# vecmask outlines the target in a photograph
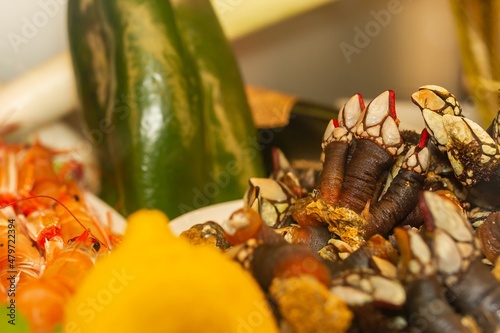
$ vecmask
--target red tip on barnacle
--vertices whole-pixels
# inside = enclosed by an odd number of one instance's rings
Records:
[[[395,120],[397,120],[395,97],[395,94],[393,90],[388,90],[389,96],[389,113],[391,117]]]
[[[417,147],[419,148],[417,149],[423,149],[427,144],[429,139],[429,135],[428,131],[424,128],[421,133],[420,140]]]
[[[362,95],[360,93],[356,93],[356,94],[358,97],[359,103],[362,111],[363,110],[365,109],[365,105]]]
[[[338,120],[334,119],[332,120],[333,122],[333,124],[335,128],[338,128],[339,126],[339,124]]]

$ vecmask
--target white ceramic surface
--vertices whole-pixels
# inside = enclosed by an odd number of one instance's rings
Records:
[[[212,221],[220,223],[226,219],[228,219],[231,213],[239,208],[243,207],[243,200],[236,200],[201,208],[185,214],[172,220],[170,223],[170,227],[174,234],[178,234],[196,224],[203,223],[208,221]]]
[[[85,192],[85,199],[88,204],[93,211],[97,219],[101,224],[105,224],[110,223],[110,227],[113,233],[120,234],[124,234],[126,227],[126,219],[115,210],[91,192]],[[107,220],[110,219],[110,221]]]
[[[200,208],[173,219],[169,224],[173,233],[178,235],[183,231],[188,229],[196,224],[203,223],[209,221],[213,221],[220,223],[229,217],[231,213],[243,206],[243,200],[235,200],[227,202]],[[108,212],[110,215],[111,221],[111,230],[115,233],[120,234],[124,234],[126,229],[126,219],[115,210],[91,192],[85,192],[85,198],[87,202],[99,221],[103,224],[108,222]]]

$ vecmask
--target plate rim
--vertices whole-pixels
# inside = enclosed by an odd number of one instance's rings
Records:
[[[169,226],[174,234],[178,235],[196,224],[203,223],[209,221],[214,221],[220,223],[224,219],[229,218],[230,214],[237,209],[243,207],[243,199],[234,200],[220,203],[199,208],[195,210],[191,211],[173,219],[169,222]],[[221,215],[225,214],[225,216]]]

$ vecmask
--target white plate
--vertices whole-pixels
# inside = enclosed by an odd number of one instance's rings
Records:
[[[196,224],[203,223],[209,221],[214,221],[220,223],[224,220],[228,219],[232,212],[242,207],[243,207],[243,200],[235,200],[201,208],[182,215],[174,219],[170,222],[170,226],[173,233],[178,235],[183,231],[188,229]]]
[[[126,219],[120,214],[110,206],[94,194],[86,190],[85,195],[85,200],[93,211],[98,221],[102,224],[106,224],[109,218],[111,219],[111,223],[110,227],[112,232],[116,234],[123,235],[125,231],[126,227]]]
[[[169,225],[173,233],[177,235],[195,225],[209,221],[214,221],[220,224],[224,220],[228,219],[231,214],[236,210],[243,207],[243,200],[235,200],[201,208],[182,215],[172,220]],[[125,233],[126,225],[126,219],[111,207],[91,192],[85,192],[85,198],[98,220],[105,224],[108,219],[108,213],[110,214],[111,220],[111,228],[114,233],[123,235]]]

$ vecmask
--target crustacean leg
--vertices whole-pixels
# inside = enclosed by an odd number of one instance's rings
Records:
[[[496,280],[488,267],[482,263],[479,240],[475,236],[472,228],[461,207],[451,200],[433,192],[424,191],[420,203],[425,216],[424,235],[436,263],[437,273],[449,293],[450,302],[464,313],[472,316],[476,321],[479,327],[485,332],[496,332],[500,326],[500,283]]]

